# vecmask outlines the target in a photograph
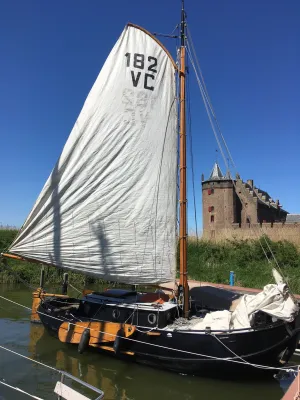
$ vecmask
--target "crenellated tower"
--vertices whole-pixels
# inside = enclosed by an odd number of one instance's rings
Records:
[[[203,215],[203,232],[206,237],[213,238],[216,232],[220,232],[224,229],[229,229],[239,227],[244,228],[259,224],[279,222],[285,222],[288,213],[283,209],[278,200],[274,201],[268,193],[256,187],[252,179],[248,179],[245,183],[240,177],[238,173],[235,179],[232,179],[228,171],[225,176],[216,162],[207,181],[202,174],[202,193]]]
[[[235,192],[234,186],[229,172],[224,176],[217,162],[215,163],[208,179],[206,181],[202,174],[202,193],[203,215],[203,229],[204,233],[207,233],[212,237],[215,231],[227,228],[231,228],[233,223],[240,223],[241,207],[240,201]]]

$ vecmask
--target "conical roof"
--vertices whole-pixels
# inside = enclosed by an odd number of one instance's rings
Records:
[[[210,177],[209,175],[209,180],[216,180],[223,179],[224,177],[222,172],[217,162],[216,161],[211,172]]]

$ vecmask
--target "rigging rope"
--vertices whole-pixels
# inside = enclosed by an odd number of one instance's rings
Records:
[[[208,93],[204,78],[202,72],[198,58],[196,52],[191,34],[188,25],[187,26],[188,39],[190,41],[191,45],[192,53],[193,53],[196,60],[196,65],[198,66],[199,74],[200,72],[200,77],[203,83],[204,92],[206,95],[207,100],[211,111],[217,126],[218,130],[223,142],[230,160],[235,169],[236,167],[233,158],[231,154],[228,146],[222,133],[218,120]],[[188,45],[190,43],[187,41]]]
[[[197,82],[201,93],[206,111],[213,131],[216,140],[226,166],[230,167],[227,164],[226,158],[223,151],[219,138],[214,125],[211,114],[209,111],[208,103],[207,102],[205,92],[202,84],[197,71],[194,60],[189,48],[189,43],[187,40],[187,45],[186,50],[187,48],[187,53],[189,57],[195,73]]]
[[[256,368],[266,370],[274,370],[291,372],[295,370],[293,368],[299,368],[299,365],[292,365],[288,368],[278,367],[274,367],[257,364],[247,362],[246,360],[242,361],[237,360],[233,358],[222,358],[199,353],[192,352],[185,350],[177,349],[152,343],[146,342],[140,340],[134,339],[127,337],[119,336],[119,335],[80,325],[64,319],[60,318],[38,311],[38,314],[40,314],[56,320],[60,321],[64,323],[67,322],[71,325],[76,326],[80,328],[88,329],[98,333],[104,334],[115,337],[119,337],[123,340],[126,340],[164,349],[169,351],[173,351],[177,352],[191,355],[199,357],[204,357],[205,359],[236,363],[245,365],[245,363],[250,366]],[[26,309],[31,310],[30,308],[7,298],[0,296],[0,298],[17,305]],[[42,364],[36,360],[30,359],[33,361]],[[241,358],[240,356],[236,356],[237,358]],[[214,336],[213,333],[209,335]],[[5,349],[12,352],[12,350]],[[54,368],[48,366],[48,368]],[[22,356],[25,358],[27,356]]]
[[[190,101],[190,97],[191,96],[187,95],[187,99],[188,127],[188,134],[190,145],[191,166],[192,180],[192,184],[193,198],[194,212],[195,226],[197,241],[198,239],[198,233],[197,212],[196,202],[195,189],[195,180],[194,165],[193,148],[192,127],[191,118]],[[187,81],[188,90],[187,93],[189,93],[189,78]]]
[[[193,133],[192,128],[191,109],[190,88],[190,83],[189,74],[187,74],[187,80],[186,78],[187,84],[186,98],[187,100],[187,122],[188,128],[187,130],[190,147],[191,166],[192,182],[193,201],[194,215],[195,228],[196,234],[196,239],[198,258],[198,264],[200,264],[200,257],[199,236],[198,231],[197,208],[196,204],[195,183],[194,161],[193,148]],[[187,70],[189,70],[189,65],[187,65]],[[187,61],[188,63],[188,58]]]
[[[69,287],[70,286],[76,291],[80,294],[82,294],[82,291],[81,291],[75,287],[69,282],[68,283]]]
[[[236,167],[224,137],[222,133],[214,110],[209,97],[200,66],[195,50],[192,38],[188,28],[188,37],[186,49],[195,73],[196,78],[204,104],[212,129],[220,151],[225,165],[228,171],[230,170],[229,166],[229,162],[225,156],[215,125],[216,124],[217,128],[225,147],[228,156],[231,161],[233,166]],[[275,268],[277,268],[284,280],[289,289],[292,296],[294,299],[294,296],[287,281],[284,277],[283,271],[281,269],[273,251],[272,250],[264,234],[263,233],[263,238],[265,242],[267,248],[270,253],[275,264]],[[250,223],[250,227],[252,231],[256,236],[266,258],[268,263],[272,264],[268,256],[263,244],[261,240],[261,235],[255,230]],[[230,173],[230,177],[236,190],[236,184]],[[196,70],[198,65],[198,71]]]

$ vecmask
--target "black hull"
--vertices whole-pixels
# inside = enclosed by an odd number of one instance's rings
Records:
[[[207,376],[233,377],[234,379],[238,377],[264,375],[268,373],[274,373],[274,369],[262,369],[252,364],[273,367],[283,367],[281,359],[287,362],[295,350],[297,342],[297,332],[294,322],[288,324],[282,323],[255,330],[236,331],[231,333],[213,333],[178,331],[169,331],[161,329],[151,330],[160,334],[159,336],[147,335],[148,328],[141,328],[133,334],[132,340],[121,339],[121,347],[124,352],[117,355],[112,352],[104,352],[115,357],[124,358],[138,363],[179,373]],[[60,315],[56,320],[44,302],[39,309],[41,322],[52,335],[58,336],[58,331],[64,317]],[[123,355],[127,351],[131,351],[134,355]]]

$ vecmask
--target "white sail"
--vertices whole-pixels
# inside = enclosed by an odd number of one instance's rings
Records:
[[[155,283],[173,280],[175,275],[176,257],[176,229],[177,121],[175,79],[175,65],[166,51],[154,38],[141,28],[128,25],[113,48],[88,96],[57,163],[16,239],[10,249],[11,253],[72,270],[78,271],[108,280],[129,283]]]

